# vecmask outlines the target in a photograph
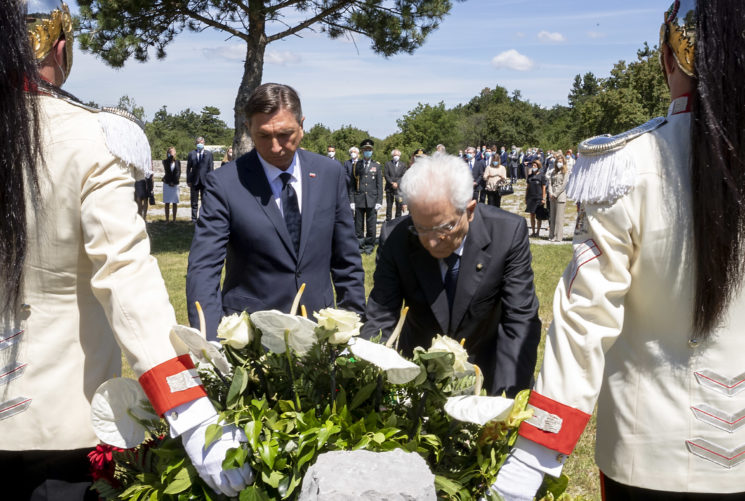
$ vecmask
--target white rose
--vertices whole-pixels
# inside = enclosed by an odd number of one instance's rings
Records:
[[[248,313],[244,312],[223,317],[217,329],[217,337],[223,340],[222,343],[230,346],[236,349],[242,349],[250,343],[254,336],[253,328],[250,323]]]
[[[314,317],[318,320],[318,325],[327,330],[332,331],[337,331],[328,338],[329,344],[341,344],[346,343],[353,337],[359,335],[362,324],[359,315],[353,312],[337,309],[329,308],[325,308],[318,312],[314,312]]]
[[[472,370],[473,365],[468,362],[468,353],[457,341],[450,337],[437,334],[433,340],[429,352],[452,352],[455,358],[453,368],[456,373],[460,373]]]

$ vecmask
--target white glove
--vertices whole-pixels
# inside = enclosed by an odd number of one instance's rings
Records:
[[[489,488],[498,493],[506,501],[532,501],[543,481],[544,473],[528,465],[511,455],[510,455],[499,471],[495,483]]]
[[[208,426],[217,422],[215,418],[183,433],[182,438],[183,446],[201,478],[216,492],[229,496],[237,496],[242,489],[253,482],[254,473],[248,464],[244,464],[243,467],[223,471],[222,464],[228,449],[240,447],[241,442],[247,442],[245,433],[233,425],[224,426],[222,436],[214,442],[205,450],[205,434]]]
[[[376,212],[380,210],[382,206],[381,204],[375,204],[375,207],[374,208]]]
[[[355,203],[350,203],[351,210],[354,211],[355,209]]]

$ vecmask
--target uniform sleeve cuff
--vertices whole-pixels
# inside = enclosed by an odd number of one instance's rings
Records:
[[[157,414],[161,417],[168,410],[201,397],[206,397],[206,393],[190,356],[186,354],[157,365],[140,376],[139,381]]]
[[[520,424],[519,435],[532,441],[565,455],[570,455],[586,426],[591,416],[575,408],[571,407],[532,391],[527,406],[534,411],[534,415]]]
[[[218,415],[213,405],[207,397],[201,397],[199,399],[186,403],[180,405],[167,411],[164,416],[170,427],[170,434],[172,438],[178,437],[183,433],[210,421],[217,422]]]
[[[517,459],[529,466],[544,473],[555,477],[559,477],[568,456],[557,452],[544,446],[519,436],[512,450],[512,455]]]

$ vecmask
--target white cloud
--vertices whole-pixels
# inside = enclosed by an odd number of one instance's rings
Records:
[[[539,40],[546,42],[552,42],[557,43],[566,41],[566,38],[561,33],[557,32],[549,32],[544,30],[539,32],[537,36]]]
[[[604,38],[606,35],[605,33],[597,31],[589,31],[588,30],[587,35],[589,38],[594,39]]]
[[[301,62],[302,58],[298,54],[288,51],[270,51],[272,50],[266,52],[265,59],[265,63],[280,65],[285,66],[289,64],[295,64]]]
[[[496,68],[505,68],[520,71],[528,71],[534,67],[534,62],[526,56],[521,54],[514,49],[510,49],[499,54],[492,59],[491,64]]]
[[[204,56],[208,59],[221,58],[233,61],[242,61],[245,59],[246,51],[246,44],[232,44],[224,46],[205,48],[202,51]]]

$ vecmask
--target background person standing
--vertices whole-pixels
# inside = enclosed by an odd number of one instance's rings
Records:
[[[353,165],[351,187],[349,196],[355,213],[355,231],[360,244],[361,253],[371,254],[374,250],[376,235],[377,213],[382,206],[383,188],[383,174],[380,164],[372,160],[374,142],[369,138],[362,141],[360,148],[364,157]]]
[[[402,211],[403,201],[398,192],[398,184],[406,169],[405,163],[401,161],[401,151],[395,148],[391,153],[392,159],[385,164],[384,176],[386,182],[385,186],[386,204],[386,222],[392,219],[393,205],[395,201],[395,218],[401,217]]]
[[[204,137],[197,137],[195,150],[191,151],[188,156],[186,174],[187,183],[190,188],[191,212],[191,219],[192,223],[196,222],[199,212],[199,205],[206,183],[206,175],[214,169],[213,158],[211,151],[204,149]]]
[[[167,154],[167,158],[163,160],[164,175],[162,180],[163,184],[163,202],[165,205],[165,221],[169,221],[169,209],[172,205],[173,220],[175,223],[177,215],[177,208],[179,201],[179,184],[181,172],[180,162],[176,157],[176,152],[175,147],[169,147]]]

